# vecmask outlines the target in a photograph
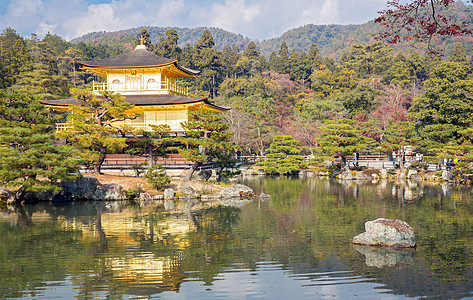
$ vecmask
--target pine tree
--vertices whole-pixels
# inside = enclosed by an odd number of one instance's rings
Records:
[[[311,62],[310,64],[311,70],[318,68],[319,68],[320,64],[322,64],[323,60],[316,43],[313,43],[310,48],[308,53],[308,57]]]
[[[237,63],[236,64],[237,69],[241,71],[241,75],[245,76],[246,75],[256,75],[262,72],[262,65],[260,61],[260,55],[259,51],[254,43],[250,42]]]
[[[230,159],[235,149],[230,140],[232,134],[228,129],[228,124],[225,123],[222,115],[208,110],[197,110],[199,111],[190,112],[188,118],[187,122],[181,123],[186,132],[186,137],[179,140],[185,147],[178,150],[188,161],[194,162],[183,180],[191,180],[193,174],[203,163],[217,160],[217,163],[222,164],[224,160]]]
[[[277,72],[283,74],[284,74],[288,73],[289,63],[289,51],[287,45],[285,41],[283,41],[280,46],[280,49],[278,53],[279,61],[279,65],[277,69]]]
[[[209,30],[205,29],[203,32],[200,39],[197,42],[194,47],[196,48],[194,49],[200,50],[206,48],[214,48],[215,44],[212,36]]]
[[[207,29],[202,33],[201,37],[194,46],[193,57],[193,62],[197,69],[202,70],[201,76],[197,77],[196,83],[198,83],[201,90],[209,91],[208,92],[213,99],[217,96],[217,88],[222,79],[220,76],[222,63],[221,62],[221,53],[214,48],[214,42],[211,34]]]
[[[31,50],[32,62],[29,64],[22,65],[21,71],[18,77],[16,84],[11,87],[11,90],[15,92],[38,96],[42,99],[56,99],[62,97],[67,96],[69,92],[68,87],[68,82],[66,77],[59,73],[58,66],[58,62],[54,52],[50,45],[46,42],[41,41],[35,44]]]
[[[153,52],[158,55],[163,57],[175,59],[180,59],[181,49],[178,45],[178,42],[179,38],[176,30],[174,29],[168,29],[165,33],[166,37],[165,38],[161,38],[159,42],[157,43]]]
[[[71,94],[75,97],[81,105],[76,105],[71,107],[71,112],[67,119],[66,127],[67,129],[59,132],[58,136],[65,139],[70,143],[80,149],[84,158],[93,164],[95,174],[100,174],[102,165],[105,159],[107,153],[122,149],[126,147],[125,138],[119,136],[124,134],[123,129],[112,126],[115,122],[136,118],[138,115],[125,113],[125,111],[135,107],[122,99],[124,98],[118,94],[107,92],[103,92],[102,97],[98,97],[89,91],[76,89],[72,89]]]
[[[29,64],[31,57],[29,51],[27,50],[25,42],[21,36],[16,33],[16,31],[10,28],[6,28],[0,35],[0,89],[5,89],[15,84],[19,74],[23,65]]]
[[[456,44],[451,56],[450,57],[449,61],[452,62],[466,63],[467,61],[467,57],[464,49],[462,44],[460,43],[458,43]]]
[[[346,156],[352,155],[356,152],[362,152],[374,147],[376,143],[373,139],[365,137],[360,133],[362,129],[356,124],[354,120],[348,119],[342,119],[335,121],[327,121],[321,129],[323,133],[315,140],[319,146],[313,149],[322,159],[335,158],[333,157],[340,159],[341,167],[347,169],[346,160]]]
[[[50,117],[43,105],[39,104],[37,98],[16,94],[0,94],[0,145],[4,146],[0,148],[0,182],[6,185],[17,186],[21,187],[17,195],[18,200],[27,192],[42,192],[54,190],[59,190],[58,183],[63,180],[70,180],[78,177],[77,173],[80,162],[79,155],[72,147],[65,145],[57,145],[55,141],[54,119]]]
[[[396,122],[391,122],[385,132],[381,146],[385,153],[390,154],[394,151],[399,159],[400,167],[401,171],[404,171],[404,164],[405,152],[406,146],[416,147],[419,141],[419,137],[416,132],[413,122],[403,121]]]
[[[265,173],[272,175],[295,175],[302,169],[306,168],[307,164],[304,159],[300,154],[301,153],[300,146],[300,141],[296,140],[290,136],[275,136],[272,141],[269,147],[265,150],[266,154],[266,159],[257,165],[263,165]]]

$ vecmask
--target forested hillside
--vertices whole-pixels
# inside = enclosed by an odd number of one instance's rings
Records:
[[[80,42],[105,44],[110,46],[115,45],[122,47],[126,44],[133,44],[137,35],[141,30],[142,28],[146,28],[152,41],[157,42],[163,36],[167,30],[172,29],[176,31],[179,38],[178,44],[181,48],[188,44],[194,45],[200,38],[204,30],[208,30],[212,35],[214,39],[216,49],[222,50],[225,45],[236,46],[240,49],[244,49],[250,41],[250,39],[239,34],[232,33],[219,28],[204,28],[206,27],[190,28],[164,27],[138,27],[140,28],[135,28],[111,32],[93,32],[72,40],[71,43],[75,44]]]
[[[205,96],[217,104],[233,107],[225,116],[228,124],[233,133],[233,143],[245,154],[265,154],[274,137],[282,135],[290,136],[299,142],[293,143],[289,138],[277,138],[297,145],[303,154],[312,154],[316,157],[334,156],[355,151],[390,154],[400,149],[400,145],[410,145],[417,151],[431,155],[436,154],[438,158],[454,156],[465,163],[473,160],[473,130],[473,115],[472,36],[444,38],[436,46],[445,48],[443,57],[433,56],[418,49],[414,51],[404,45],[398,45],[394,48],[369,38],[371,31],[364,31],[363,26],[375,27],[374,22],[359,26],[324,26],[324,33],[316,26],[304,26],[285,35],[288,41],[271,40],[277,47],[266,44],[271,53],[267,58],[255,42],[249,42],[243,50],[230,38],[220,51],[216,46],[215,38],[209,30],[203,30],[196,42],[180,46],[181,37],[176,29],[169,29],[156,41],[145,27],[136,35],[120,42],[105,44],[106,38],[99,43],[70,43],[55,35],[48,34],[42,40],[34,36],[26,39],[18,35],[14,29],[9,28],[0,33],[0,88],[7,92],[25,93],[40,98],[53,98],[70,97],[70,88],[75,87],[90,88],[92,80],[97,79],[78,68],[77,61],[90,60],[112,56],[131,50],[142,39],[148,50],[160,56],[177,59],[182,66],[201,71],[199,76],[178,83],[191,91],[192,96]],[[310,43],[305,34],[296,34],[309,31],[327,46],[337,42],[345,47],[322,52],[317,43]],[[360,42],[351,38],[344,28],[350,28],[366,41]],[[304,40],[296,50],[292,45]],[[346,147],[351,141],[357,141],[355,146]]]
[[[380,31],[380,26],[372,21],[359,25],[318,25],[310,24],[287,31],[278,37],[262,41],[253,40],[262,55],[268,58],[273,51],[277,52],[281,43],[285,42],[290,50],[294,49],[297,52],[308,52],[312,44],[316,43],[322,56],[339,59],[343,52],[348,52],[352,44],[373,42]],[[178,44],[182,48],[187,44],[193,45],[198,41],[204,30],[208,30],[212,34],[216,50],[223,50],[225,45],[236,46],[241,50],[245,49],[249,42],[252,41],[251,37],[245,37],[240,34],[232,33],[219,28],[209,28],[201,27],[192,29],[188,28],[166,27],[144,27],[148,31],[151,41],[156,42],[170,29],[175,29],[179,38]],[[87,44],[94,43],[117,47],[123,47],[132,43],[142,27],[112,32],[93,32],[72,40],[71,43],[83,42]],[[452,52],[457,42],[463,42],[467,54],[473,53],[473,37],[457,37],[455,38],[437,38],[432,42],[438,49],[442,50],[447,54]],[[440,8],[438,13],[443,13],[457,20],[473,21],[473,9],[471,5],[466,5],[459,1],[446,8]],[[425,51],[428,46],[424,43],[417,43],[413,45],[402,43],[393,47],[394,50],[408,53],[414,50]]]

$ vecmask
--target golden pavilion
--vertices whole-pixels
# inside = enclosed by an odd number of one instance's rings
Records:
[[[139,45],[132,51],[121,55],[99,60],[78,62],[83,69],[104,79],[103,82],[93,82],[93,91],[100,98],[100,91],[111,91],[119,93],[124,96],[126,101],[135,106],[128,113],[142,113],[142,117],[136,119],[113,123],[117,125],[131,125],[134,129],[151,130],[151,125],[168,124],[173,132],[178,133],[184,131],[181,126],[181,122],[187,121],[188,112],[200,109],[206,109],[218,112],[223,112],[231,109],[212,104],[207,98],[197,98],[189,97],[187,89],[179,85],[178,78],[196,77],[201,72],[180,66],[176,59],[170,59],[158,56],[147,50],[144,45]],[[76,105],[80,103],[74,98],[55,100],[43,100],[42,103],[53,109],[68,110],[70,105]]]

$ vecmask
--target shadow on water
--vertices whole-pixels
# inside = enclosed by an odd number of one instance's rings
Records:
[[[255,178],[245,181],[258,193],[270,194],[272,199],[239,200],[204,202],[156,201],[135,203],[131,202],[94,202],[28,205],[0,208],[1,266],[0,298],[47,298],[49,286],[68,286],[71,295],[80,299],[165,296],[177,292],[197,298],[218,298],[223,296],[260,297],[264,295],[318,295],[332,285],[340,293],[345,285],[351,287],[344,292],[352,294],[334,294],[339,297],[353,297],[380,298],[384,294],[413,297],[456,298],[471,296],[473,289],[472,269],[473,265],[472,196],[470,189],[448,185],[430,186],[408,182],[395,184],[384,182],[371,183],[339,182],[321,179]],[[364,222],[379,217],[400,219],[409,223],[415,230],[418,246],[416,250],[401,250],[356,246],[350,243],[352,237],[364,231]],[[262,283],[269,280],[279,273],[281,282],[256,287],[257,280],[236,278],[259,278]],[[228,286],[245,286],[239,289],[227,291]]]

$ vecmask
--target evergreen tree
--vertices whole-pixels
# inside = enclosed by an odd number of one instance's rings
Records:
[[[354,120],[348,119],[342,119],[335,121],[327,121],[321,129],[323,133],[315,140],[319,147],[314,148],[314,152],[319,154],[322,159],[333,158],[339,158],[342,168],[347,169],[346,160],[346,156],[352,155],[356,152],[362,152],[374,147],[376,143],[373,139],[363,136],[360,132],[362,129],[358,126]]]
[[[416,51],[412,51],[407,60],[408,67],[409,73],[412,78],[414,85],[415,90],[417,90],[421,88],[424,81],[428,78],[428,74],[426,66],[425,59],[419,55]],[[418,95],[413,95],[416,96]]]
[[[278,53],[279,60],[279,64],[277,69],[276,69],[278,73],[284,74],[288,73],[289,63],[289,51],[287,45],[285,41],[283,41],[280,46],[280,49]]]
[[[236,65],[240,58],[240,56],[239,51],[237,46],[232,47],[225,45],[222,52],[222,57],[221,61],[222,65],[222,71],[224,72],[224,76],[225,78],[229,78],[235,76]]]
[[[356,86],[356,88],[339,94],[333,97],[339,102],[342,103],[351,118],[355,117],[357,115],[365,114],[369,114],[372,110],[374,103],[376,92],[371,86],[361,84]]]
[[[464,49],[462,44],[461,43],[457,43],[455,46],[455,47],[449,60],[451,62],[466,63],[467,61],[467,57]]]
[[[256,46],[253,42],[250,42],[237,63],[236,64],[237,69],[240,70],[240,74],[244,76],[247,75],[252,75],[254,76],[262,72],[262,65],[260,61],[260,54]]]
[[[0,35],[0,89],[5,89],[15,84],[21,69],[23,65],[29,64],[31,57],[29,51],[27,50],[25,42],[21,36],[17,34],[15,30],[11,28],[6,28]]]
[[[444,62],[433,70],[431,77],[425,84],[425,93],[415,99],[410,110],[411,116],[423,126],[431,124],[450,124],[465,127],[473,123],[473,87],[473,81],[469,75],[469,65],[456,62]]]
[[[214,48],[215,44],[212,36],[210,32],[207,29],[203,31],[203,32],[200,39],[197,42],[194,47],[195,47],[195,49],[199,50],[207,48]]]
[[[450,62],[444,62],[433,69],[431,77],[425,83],[425,94],[415,98],[409,111],[409,115],[416,123],[421,139],[419,143],[423,150],[429,150],[437,149],[437,151],[447,145],[453,146],[459,145],[463,138],[461,133],[470,126],[473,122],[473,81],[469,75],[469,67],[466,63]]]
[[[232,154],[234,153],[235,147],[230,141],[232,133],[228,129],[228,124],[225,123],[222,115],[208,110],[197,110],[199,111],[189,112],[188,121],[181,123],[186,132],[186,137],[179,140],[185,147],[178,150],[188,161],[194,162],[183,180],[189,181],[193,174],[203,163],[215,160],[221,165],[223,160],[230,159]]]
[[[290,61],[291,65],[290,66],[290,70],[291,78],[292,78],[304,84],[311,74],[312,69],[311,67],[311,63],[310,59],[305,52],[303,52],[299,54],[297,52],[293,51],[291,54]]]
[[[66,77],[59,73],[57,64],[58,62],[53,50],[47,42],[42,41],[35,44],[31,50],[32,62],[29,64],[22,65],[21,71],[18,77],[16,84],[11,87],[11,90],[18,93],[22,93],[30,95],[35,95],[43,99],[55,99],[69,95],[68,94],[68,82]]]
[[[257,165],[263,165],[265,173],[272,175],[295,175],[302,169],[306,168],[307,164],[304,160],[303,156],[300,155],[301,151],[299,147],[300,142],[289,136],[274,136],[270,145],[266,150],[266,159]]]
[[[319,67],[323,60],[316,43],[313,43],[310,48],[308,54],[308,58],[311,62],[310,66],[312,71],[314,69],[315,69]]]
[[[220,76],[221,65],[221,55],[214,47],[214,42],[211,34],[207,29],[202,33],[201,37],[194,47],[193,58],[193,62],[197,69],[201,69],[201,76],[198,77],[196,81],[199,85],[199,88],[206,91],[214,98],[217,96],[217,88],[222,79]]]
[[[401,54],[403,53],[399,53],[395,58],[391,67],[389,71],[389,75],[387,76],[391,79],[389,81],[402,87],[404,87],[410,83],[411,81],[410,71],[408,66],[407,59]]]
[[[419,138],[417,134],[413,123],[406,121],[400,121],[396,122],[391,122],[385,132],[381,146],[385,153],[390,154],[394,151],[399,159],[399,163],[401,171],[404,171],[404,165],[406,145],[407,146],[415,147],[418,144]]]
[[[70,43],[66,41],[61,37],[55,34],[54,35],[49,33],[47,33],[42,40],[42,42],[47,43],[52,51],[56,57],[64,55],[67,49],[69,49],[72,47],[71,43]]]
[[[349,68],[355,71],[355,74],[360,78],[369,78],[373,76],[383,76],[384,74],[389,68],[392,58],[390,54],[392,50],[390,48],[386,47],[379,42],[365,45],[359,44],[352,45],[348,55],[347,60],[344,64]]]
[[[66,129],[58,133],[59,137],[64,138],[75,146],[80,149],[84,158],[93,164],[95,174],[100,174],[102,165],[105,159],[107,153],[126,148],[125,139],[119,136],[124,134],[121,128],[113,127],[114,122],[137,118],[138,115],[132,114],[127,114],[126,111],[133,108],[134,106],[125,101],[123,97],[118,94],[108,92],[104,92],[101,97],[97,97],[90,91],[76,89],[72,89],[71,92],[81,105],[71,106],[71,112],[67,118]]]
[[[86,77],[85,70],[80,69],[77,62],[85,59],[84,55],[82,51],[71,47],[65,51],[64,55],[57,57],[58,65],[58,71],[59,75],[66,77],[73,87],[77,87],[79,85],[84,85],[84,78]]]
[[[78,177],[77,173],[80,162],[77,152],[69,146],[56,144],[54,134],[54,125],[55,119],[50,117],[47,110],[40,104],[36,98],[17,94],[0,94],[0,145],[4,145],[0,149],[0,180],[2,184],[21,187],[17,194],[17,199],[21,199],[25,192],[42,192],[60,189],[57,184],[61,181],[73,179]]]
[[[154,52],[155,53],[160,56],[168,58],[179,59],[180,57],[181,52],[181,48],[178,46],[178,42],[179,38],[176,30],[174,29],[168,29],[165,33],[166,37],[165,38],[161,38],[159,42],[156,44]]]
[[[278,72],[280,68],[280,58],[276,55],[277,54],[273,51],[270,56],[268,60],[268,64],[269,70],[276,72]]]

